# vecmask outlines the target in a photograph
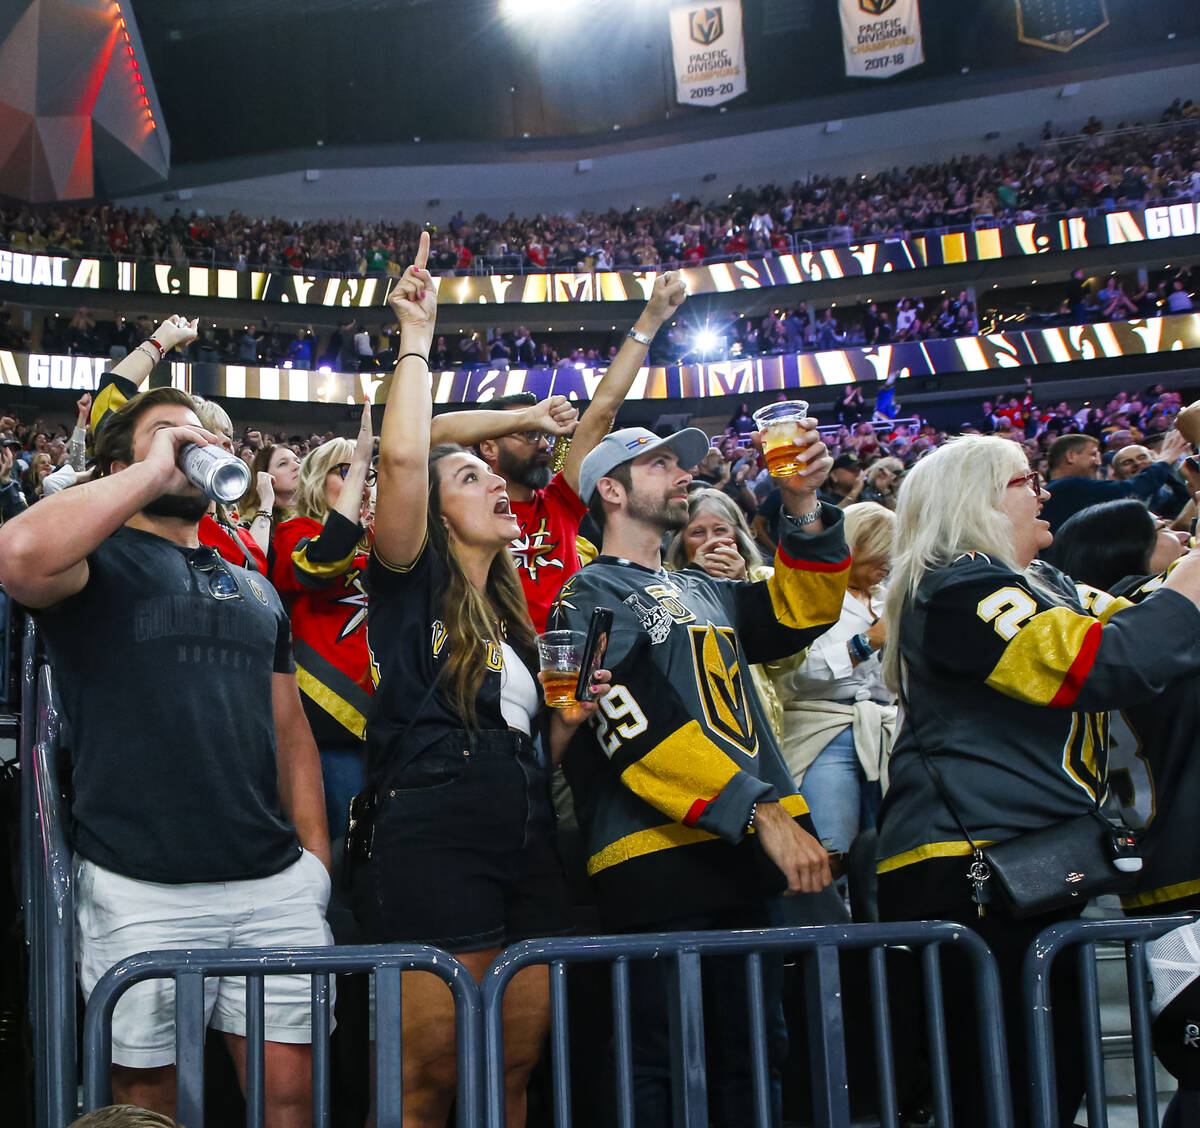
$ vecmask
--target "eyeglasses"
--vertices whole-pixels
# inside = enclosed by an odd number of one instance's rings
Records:
[[[215,550],[209,547],[201,547],[189,561],[191,567],[206,577],[209,594],[215,599],[224,600],[242,597],[241,589],[234,575],[224,567],[219,556]]]
[[[1027,485],[1033,492],[1036,496],[1040,496],[1042,488],[1040,472],[1032,471],[1030,473],[1012,479],[1006,484],[1006,488],[1018,485]]]
[[[548,445],[553,446],[556,436],[546,432],[535,430],[513,432],[512,437],[518,438],[529,444],[535,446],[544,440]]]
[[[343,480],[346,478],[351,468],[351,463],[339,463],[331,468],[330,473],[337,472]],[[368,468],[365,477],[365,484],[369,486],[375,484],[377,479],[377,470],[374,468]]]

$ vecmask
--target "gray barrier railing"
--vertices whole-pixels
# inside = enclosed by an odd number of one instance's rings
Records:
[[[32,759],[36,738],[37,709],[36,670],[36,656],[37,640],[35,623],[31,615],[25,622],[20,655],[20,731],[18,745],[18,756],[20,768],[20,839],[25,938],[28,944],[32,937],[32,902],[34,886],[38,871],[36,843],[35,792]]]
[[[62,815],[56,768],[59,726],[49,668],[43,665],[36,673],[36,731],[31,746],[22,733],[22,838],[30,856],[25,874],[30,978],[30,1011],[33,1030],[37,1120],[38,1128],[61,1128],[74,1118],[76,1099],[76,986],[74,962],[74,915],[71,860]],[[26,635],[26,660],[32,665],[33,637],[31,630]],[[26,699],[34,697],[26,684]]]
[[[486,1106],[488,1128],[505,1128],[503,1001],[506,988],[518,971],[530,966],[550,965],[551,1049],[555,1128],[567,1128],[572,1123],[567,1020],[567,964],[611,963],[617,1109],[619,1128],[634,1128],[629,960],[670,960],[672,980],[670,1019],[676,1128],[702,1128],[708,1124],[701,957],[745,955],[755,1108],[746,1110],[747,1123],[766,1128],[772,1125],[762,958],[763,953],[797,954],[803,963],[816,1128],[849,1128],[851,1123],[838,955],[843,950],[868,950],[881,1124],[896,1125],[899,1114],[885,949],[900,947],[918,949],[927,1006],[927,1035],[937,1125],[951,1126],[949,1066],[940,972],[940,949],[960,949],[971,963],[978,1001],[982,1083],[990,1109],[989,1128],[1010,1128],[1012,1116],[998,972],[988,947],[976,934],[952,922],[925,922],[774,929],[530,940],[508,947],[492,964],[483,980],[488,1092]]]
[[[149,979],[171,978],[175,985],[177,1120],[184,1125],[204,1125],[204,979],[221,976],[246,977],[246,1124],[252,1128],[262,1128],[265,1114],[265,977],[272,975],[310,974],[312,981],[312,1086],[314,1127],[327,1128],[330,1123],[330,975],[371,972],[375,981],[376,1128],[402,1128],[401,1011],[401,974],[406,971],[424,971],[439,976],[453,994],[456,1024],[457,1089],[456,1104],[458,1128],[478,1128],[483,1122],[483,1021],[479,988],[465,967],[446,951],[423,945],[364,945],[328,948],[195,950],[143,953],[121,961],[102,976],[89,998],[85,1014],[83,1044],[85,1112],[105,1106],[111,1101],[112,1014],[120,996],[132,986]]]
[[[1080,1051],[1084,1065],[1087,1115],[1090,1128],[1108,1128],[1102,1045],[1099,980],[1095,944],[1108,941],[1124,942],[1132,1038],[1136,1104],[1139,1128],[1156,1128],[1159,1124],[1151,1027],[1149,977],[1145,951],[1146,943],[1196,918],[1188,915],[1166,917],[1071,921],[1052,926],[1041,932],[1025,957],[1023,987],[1026,1016],[1033,1128],[1058,1128],[1056,1074],[1051,997],[1051,974],[1056,959],[1068,949],[1075,948],[1079,976],[1083,1042]]]

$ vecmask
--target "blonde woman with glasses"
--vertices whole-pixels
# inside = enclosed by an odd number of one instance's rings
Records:
[[[1056,826],[1094,811],[1108,793],[1107,748],[1108,712],[1154,697],[1168,683],[1200,672],[1200,552],[1185,555],[1161,588],[1135,607],[1086,588],[1083,599],[1063,574],[1034,560],[1053,538],[1039,511],[1049,496],[1019,445],[995,437],[963,436],[930,453],[908,472],[898,498],[895,549],[885,611],[884,677],[906,713],[890,760],[890,785],[879,814],[879,907],[881,920],[953,919],[978,933],[989,945],[1000,967],[1016,1125],[1029,1124],[1020,972],[1027,949],[1043,927],[1080,916],[1085,903],[1018,918],[1004,905],[992,878],[973,870],[972,842],[987,845]],[[986,1123],[978,1062],[971,1060],[976,1039],[972,991],[964,966],[947,955],[945,992],[955,1123]],[[1070,961],[1063,961],[1054,981],[1060,1122],[1071,1124],[1082,1092],[1078,988]]]

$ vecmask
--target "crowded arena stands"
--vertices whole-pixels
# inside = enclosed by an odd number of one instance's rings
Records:
[[[29,0],[30,18],[0,26],[0,59],[28,59],[40,93],[29,105],[0,73],[0,786],[5,832],[0,899],[0,1093],[19,1128],[165,1125],[273,1128],[1071,1128],[1200,1128],[1200,837],[1194,831],[1200,701],[1200,17],[1183,1],[985,0],[839,0],[838,5],[488,0],[221,2],[169,11],[131,0],[104,9]],[[226,155],[193,115],[206,84],[249,93]],[[228,41],[264,52],[272,14],[312,25],[271,39],[273,96],[229,69]],[[406,184],[384,208],[305,206],[328,171],[339,184]],[[346,28],[321,61],[300,56],[313,26]],[[387,105],[374,72],[419,53]],[[587,198],[538,184],[556,161]],[[445,86],[417,82],[440,52]],[[416,112],[443,148],[424,157]]]

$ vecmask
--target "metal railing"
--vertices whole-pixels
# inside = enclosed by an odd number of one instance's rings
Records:
[[[1042,930],[1026,955],[1023,971],[1023,989],[1026,1015],[1033,1128],[1058,1128],[1056,1070],[1051,997],[1051,973],[1056,959],[1071,947],[1077,949],[1083,1043],[1080,1049],[1084,1067],[1088,1124],[1093,1128],[1108,1128],[1096,944],[1108,941],[1124,942],[1128,985],[1136,1105],[1139,1128],[1156,1128],[1159,1124],[1151,1027],[1149,977],[1145,951],[1145,943],[1195,919],[1191,914],[1166,917],[1068,921]]]
[[[100,978],[87,1003],[83,1033],[84,1111],[91,1111],[111,1103],[112,1014],[122,993],[148,979],[172,978],[175,985],[177,1120],[184,1125],[204,1125],[204,980],[220,976],[246,977],[246,1124],[252,1128],[261,1128],[265,1114],[265,977],[272,975],[310,974],[312,981],[312,1076],[313,1126],[329,1128],[331,1077],[330,1046],[331,1020],[330,975],[370,972],[375,978],[376,1036],[376,1128],[402,1128],[401,1007],[401,974],[410,970],[435,974],[451,989],[455,1008],[457,1076],[456,1115],[459,1128],[478,1128],[483,1122],[483,1020],[479,988],[464,965],[443,950],[423,945],[358,946],[325,948],[196,950],[143,953],[121,961]]]
[[[670,1019],[676,1128],[703,1128],[708,1122],[701,957],[745,955],[754,1109],[746,1109],[746,1122],[764,1128],[772,1125],[762,958],[764,953],[799,954],[803,968],[816,1128],[847,1128],[851,1125],[838,952],[868,949],[881,1124],[898,1124],[899,1108],[885,957],[886,948],[918,948],[927,1005],[927,1037],[937,1125],[951,1126],[950,1072],[940,973],[940,949],[956,948],[970,959],[977,996],[983,1085],[989,1108],[989,1128],[1005,1128],[1013,1124],[998,972],[988,947],[975,933],[948,921],[775,929],[530,940],[508,947],[493,963],[482,981],[487,1069],[487,1128],[505,1128],[503,994],[517,972],[530,966],[549,965],[554,1114],[555,1128],[567,1128],[572,1123],[567,1018],[567,964],[611,963],[617,1111],[619,1128],[634,1128],[633,1066],[629,961],[647,959],[669,961],[672,982]]]
[[[33,1030],[37,1120],[38,1128],[60,1128],[74,1118],[76,1099],[76,985],[74,961],[74,914],[71,859],[64,826],[56,771],[59,725],[49,668],[43,665],[36,673],[36,738],[31,742],[24,736],[30,722],[22,724],[22,840],[29,857],[24,876],[30,976],[30,1013]],[[32,666],[33,631],[27,627],[25,660]],[[35,697],[27,680],[25,699]]]

